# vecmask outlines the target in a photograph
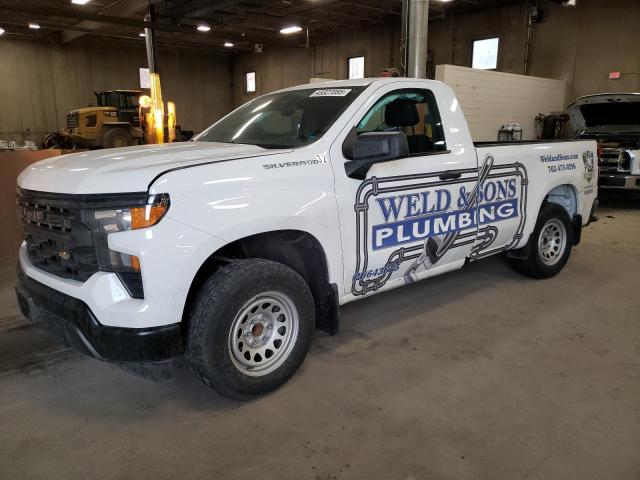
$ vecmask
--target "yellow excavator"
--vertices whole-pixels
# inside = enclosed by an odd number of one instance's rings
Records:
[[[168,115],[162,123],[160,139],[155,131],[157,127],[150,112],[152,108],[152,100],[140,90],[110,90],[110,91],[95,92],[98,106],[91,106],[70,111],[67,116],[67,125],[62,131],[49,134],[43,138],[43,148],[59,148],[63,149],[86,148],[107,148],[122,147],[146,143],[159,143],[186,140],[191,132],[182,132],[175,122],[175,105],[168,101]]]
[[[134,90],[114,90],[110,91],[95,92],[98,106],[91,106],[70,111],[67,115],[67,125],[62,131],[47,135],[43,140],[43,148],[108,148],[129,146],[142,143],[144,135],[139,113],[139,98],[144,94],[140,91]]]
[[[168,101],[166,111],[162,96],[160,77],[156,67],[155,14],[155,6],[150,4],[144,20],[149,24],[145,27],[144,35],[148,61],[150,96],[144,95],[140,90],[116,90],[96,92],[97,106],[78,109],[70,112],[67,117],[67,124],[63,131],[47,135],[43,140],[43,148],[59,148],[63,149],[84,148],[106,148],[123,147],[143,143],[152,144],[188,140],[194,133],[182,131],[176,123],[176,110],[174,102]]]

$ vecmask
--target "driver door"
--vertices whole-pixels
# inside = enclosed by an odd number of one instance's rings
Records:
[[[424,82],[407,82],[388,84],[378,89],[351,120],[331,148],[330,154],[334,165],[344,264],[344,295],[360,296],[406,284],[462,266],[474,243],[477,231],[473,209],[467,209],[460,197],[474,188],[478,177],[476,155],[465,127],[461,130],[442,121],[441,112],[458,106],[450,91],[440,92],[424,88]],[[358,179],[342,167],[350,161],[344,156],[342,145],[350,133],[353,140],[353,127],[357,134],[373,132],[403,132],[407,137],[410,156],[372,164]]]

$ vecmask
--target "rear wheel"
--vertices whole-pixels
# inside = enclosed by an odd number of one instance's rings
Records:
[[[105,148],[110,148],[125,147],[133,145],[133,139],[128,131],[122,128],[109,128],[105,133],[102,138],[102,146]]]
[[[573,231],[571,221],[566,210],[557,204],[546,203],[541,210],[534,230],[527,245],[528,255],[524,258],[512,259],[511,262],[517,272],[535,278],[549,278],[559,273],[568,261],[573,243]]]
[[[282,385],[292,376],[303,361],[309,349],[315,324],[315,309],[312,295],[307,284],[301,276],[285,265],[271,261],[259,259],[248,259],[234,262],[220,269],[205,282],[197,296],[191,314],[187,341],[186,356],[194,372],[206,384],[226,396],[237,399],[248,399],[271,391]]]

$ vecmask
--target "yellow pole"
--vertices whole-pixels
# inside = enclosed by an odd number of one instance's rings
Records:
[[[171,101],[167,101],[168,119],[168,142],[174,142],[176,137],[176,129],[175,131],[176,123],[176,112],[175,103]]]
[[[163,102],[160,81],[159,73],[150,73],[151,89],[151,94],[152,104],[151,109],[153,113],[153,121],[154,143],[160,144],[164,143],[164,106]]]

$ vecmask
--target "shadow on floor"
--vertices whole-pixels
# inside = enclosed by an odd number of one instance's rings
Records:
[[[159,382],[134,376],[128,371],[117,366],[86,358],[82,355],[60,345],[44,333],[33,327],[21,316],[12,319],[8,335],[0,336],[0,359],[4,367],[0,369],[0,378],[18,375],[33,379],[65,375],[73,384],[81,384],[83,376],[94,376],[100,379],[89,381],[93,391],[100,390],[116,404],[125,405],[140,398],[153,399],[146,408],[152,411],[161,408],[164,402],[176,402],[191,410],[212,411],[233,409],[243,404],[223,398],[199,382],[191,372],[183,356],[175,358],[171,370],[171,378],[167,381]],[[354,302],[343,307],[341,333],[332,337],[318,331],[309,355],[333,362],[350,357],[360,351],[375,347],[376,332],[381,329],[395,328],[416,318],[416,312],[427,319],[432,312],[454,302],[464,302],[466,298],[485,289],[489,291],[503,288],[508,284],[532,281],[513,272],[502,255],[468,265],[463,269],[374,296],[362,302]],[[86,398],[82,395],[57,400],[49,398],[47,407],[80,416],[85,409]],[[86,415],[92,415],[89,408]]]

